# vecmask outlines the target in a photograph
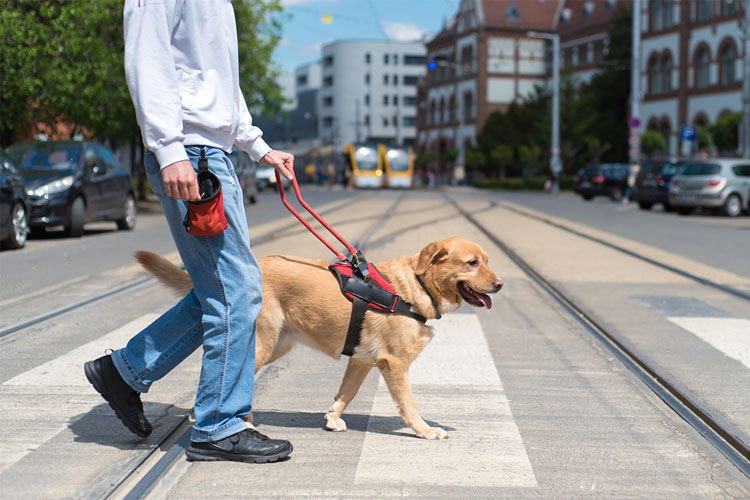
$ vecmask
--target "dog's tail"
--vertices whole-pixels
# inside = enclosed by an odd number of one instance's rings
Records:
[[[193,285],[188,273],[180,269],[168,260],[154,253],[146,251],[137,251],[134,255],[137,261],[148,271],[152,274],[163,284],[174,291],[181,297],[187,294],[193,287]]]

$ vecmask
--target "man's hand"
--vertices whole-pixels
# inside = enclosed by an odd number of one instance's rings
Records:
[[[192,201],[200,200],[200,195],[197,180],[197,176],[193,167],[189,160],[182,160],[165,167],[161,171],[164,186],[167,195],[177,200]]]
[[[275,150],[270,150],[260,161],[260,163],[274,168],[284,177],[291,181],[294,176],[293,164],[294,162],[294,156],[291,154]]]

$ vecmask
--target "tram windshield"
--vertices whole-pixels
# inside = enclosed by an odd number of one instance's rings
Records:
[[[388,160],[388,164],[391,171],[396,172],[407,172],[409,169],[409,153],[407,149],[390,149],[387,154]]]
[[[373,147],[361,146],[355,150],[355,157],[357,165],[357,169],[361,171],[373,171],[377,170],[378,166],[377,150]]]

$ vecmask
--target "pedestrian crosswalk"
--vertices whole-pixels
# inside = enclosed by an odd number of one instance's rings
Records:
[[[473,314],[447,314],[438,322],[433,322],[434,338],[410,369],[410,378],[420,414],[429,424],[442,427],[450,433],[449,440],[430,442],[410,438],[414,433],[399,421],[389,417],[396,409],[382,377],[376,393],[355,479],[356,484],[377,483],[393,486],[413,484],[476,487],[537,487],[536,479],[477,316]]]
[[[750,369],[750,320],[742,318],[718,317],[669,317],[668,319],[673,323],[690,332],[727,356],[740,362],[746,367]]]

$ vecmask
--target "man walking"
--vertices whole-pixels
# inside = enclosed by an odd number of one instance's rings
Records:
[[[251,250],[242,192],[227,152],[238,146],[260,162],[273,167],[291,180],[293,173],[293,155],[273,150],[261,139],[262,131],[254,126],[239,86],[237,33],[232,2],[227,0],[126,0],[124,10],[125,64],[127,81],[144,141],[148,149],[144,162],[150,185],[160,200],[177,248],[195,288],[176,305],[129,341],[125,347],[84,365],[85,374],[94,387],[104,397],[127,428],[143,438],[153,430],[144,414],[140,395],[199,347],[203,346],[202,367],[194,406],[195,422],[187,455],[190,460],[227,460],[247,462],[271,462],[285,458],[293,451],[289,441],[268,439],[242,419],[251,412],[255,363],[255,321],[261,307],[261,272]],[[182,227],[188,201],[200,200],[196,172],[200,156],[206,157],[209,171],[221,180],[227,228],[216,236],[193,236]]]

